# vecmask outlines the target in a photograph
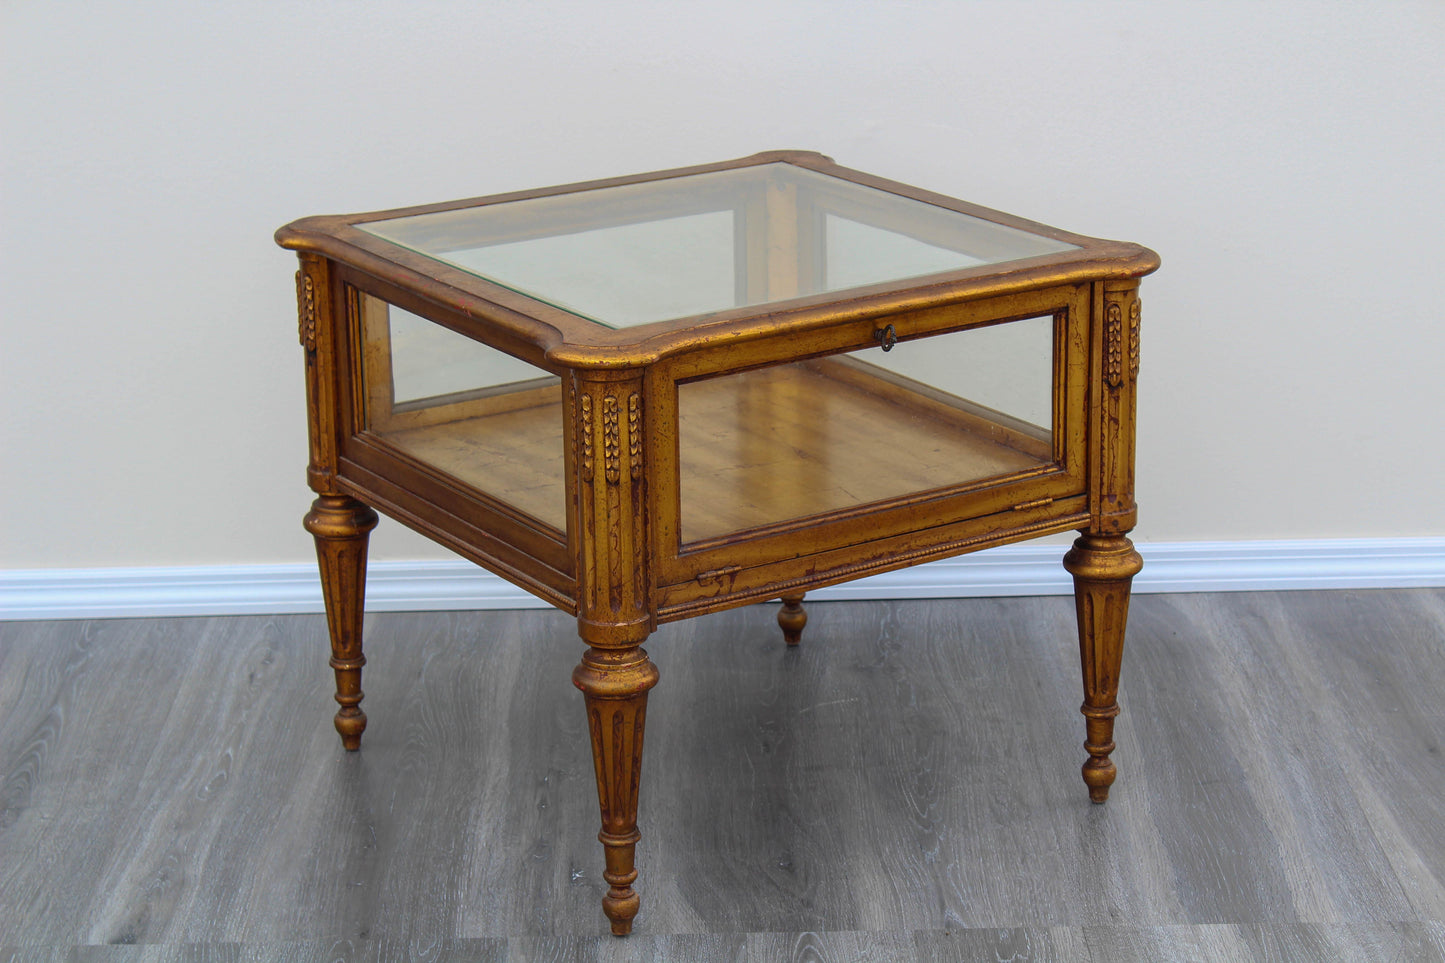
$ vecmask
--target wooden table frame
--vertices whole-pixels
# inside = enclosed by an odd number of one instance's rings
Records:
[[[1131,579],[1142,564],[1127,535],[1135,523],[1133,450],[1139,346],[1139,279],[1158,267],[1157,255],[1136,245],[1085,238],[843,168],[812,152],[772,152],[725,163],[403,210],[300,220],[278,231],[277,241],[299,253],[298,296],[309,414],[309,484],[318,496],[304,522],[317,544],[339,704],[335,724],[346,750],[356,750],[367,721],[361,703],[363,599],[368,535],[381,511],[574,616],[586,647],[572,680],[584,695],[596,769],[608,890],[602,904],[615,934],[629,933],[640,902],[634,887],[638,791],[647,697],[659,674],[641,645],[660,623],[772,598],[785,600],[778,618],[789,644],[797,644],[806,621],[801,602],[808,589],[1073,528],[1081,533],[1063,560],[1075,580],[1087,738],[1083,777],[1093,802],[1104,802],[1116,775],[1112,735]],[[1077,245],[1067,252],[622,329],[610,329],[364,232],[358,223],[555,195],[569,204],[504,223],[490,239],[512,240],[638,218],[712,209],[713,199],[683,190],[622,214],[601,195],[569,196],[583,190],[770,163],[793,165]],[[679,533],[678,387],[712,376],[920,338],[1041,315],[1054,318],[1054,425],[1051,458],[1036,469],[688,542]],[[558,375],[564,471],[565,529],[548,524],[395,448],[365,419],[368,407],[363,303],[371,295]],[[739,303],[783,295],[820,266],[820,244],[807,237],[824,207],[847,213],[848,197],[812,197],[805,217],[786,189],[765,191],[735,211]]]

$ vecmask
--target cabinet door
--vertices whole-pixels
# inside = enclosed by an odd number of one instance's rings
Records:
[[[1081,510],[1067,501],[1084,494],[1088,286],[1071,287],[842,326],[806,358],[722,372],[704,357],[675,366],[676,470],[661,480],[657,514],[664,579],[681,584],[718,571],[784,564],[802,570],[801,559],[906,536],[914,551],[961,540],[966,532],[1037,526],[1042,518],[1064,518]],[[852,552],[855,564],[877,560],[873,547]],[[963,523],[998,515],[989,526]],[[819,560],[826,566],[845,562],[837,555]]]

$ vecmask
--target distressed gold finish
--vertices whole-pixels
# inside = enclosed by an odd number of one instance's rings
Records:
[[[304,523],[316,540],[330,630],[342,745],[355,750],[361,737],[362,610],[367,536],[380,510],[573,615],[585,648],[572,678],[583,697],[595,767],[607,891],[602,904],[613,933],[626,935],[638,913],[637,816],[647,701],[659,675],[642,646],[659,623],[781,597],[777,621],[789,645],[797,645],[807,621],[803,593],[843,581],[1050,533],[1081,531],[1064,564],[1075,580],[1086,728],[1084,778],[1091,800],[1102,803],[1116,777],[1113,734],[1131,578],[1142,564],[1127,535],[1136,522],[1133,457],[1140,336],[1139,280],[1158,266],[1157,256],[1137,245],[1083,237],[840,167],[818,153],[783,151],[693,168],[403,210],[300,220],[278,231],[278,242],[300,254],[297,291],[309,413],[309,483],[318,496]],[[730,214],[734,307],[613,328],[448,262],[452,250],[720,211]],[[853,355],[929,351],[935,336],[1034,319],[1052,338],[1052,405],[1039,430],[992,409],[893,375]],[[962,268],[829,291],[829,211],[939,246],[950,218],[989,222],[993,238],[1028,236],[1033,254],[979,255]],[[421,404],[396,399],[392,307],[532,366],[536,377],[437,395]],[[688,188],[691,178],[766,166],[803,174],[759,175],[760,187],[729,208]],[[368,229],[369,224],[424,217],[437,258]],[[750,490],[715,441],[723,429],[738,451],[769,467]],[[467,240],[467,218],[482,209],[497,215],[488,241]],[[539,200],[526,217],[490,205]],[[700,414],[687,422],[678,399],[685,396]],[[636,187],[654,188],[645,207],[636,207]]]

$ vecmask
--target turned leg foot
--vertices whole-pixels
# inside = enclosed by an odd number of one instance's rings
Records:
[[[658,671],[640,647],[617,650],[590,648],[574,672],[572,681],[584,694],[592,746],[602,824],[599,840],[605,849],[605,879],[610,887],[602,902],[614,935],[629,935],[641,901],[632,885],[638,875],[634,863],[636,845],[640,837],[637,827],[638,797],[647,695],[658,679]]]
[[[335,726],[346,750],[357,751],[367,718],[359,706],[363,698],[361,675],[365,660],[362,650],[362,628],[368,533],[377,525],[377,516],[369,507],[345,495],[322,495],[316,499],[304,520],[305,527],[315,538],[332,651],[330,663],[335,672],[336,686],[335,699],[340,708],[335,717]]]
[[[783,605],[778,614],[777,619],[779,625],[782,630],[786,644],[793,647],[800,643],[802,632],[806,625],[808,619],[807,614],[803,607],[804,593],[781,596]]]
[[[1114,749],[1113,732],[1118,710],[1117,696],[1132,577],[1142,568],[1142,559],[1126,536],[1085,534],[1076,540],[1063,562],[1074,578],[1084,692],[1081,709],[1086,721],[1086,751],[1090,754],[1081,771],[1093,803],[1104,803],[1118,772],[1110,756]]]

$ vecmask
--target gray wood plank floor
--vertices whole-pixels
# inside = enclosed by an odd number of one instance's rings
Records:
[[[550,611],[370,615],[365,707],[371,720],[360,754],[343,754],[333,731],[324,621],[318,616],[0,623],[0,960],[470,960],[1445,960],[1445,590],[1144,596],[1133,602],[1118,735],[1120,779],[1107,806],[1091,806],[1078,773],[1083,733],[1072,602],[1062,598],[813,604],[802,647],[785,648],[767,606],[665,626],[647,645],[663,674],[649,705],[639,856],[642,914],[629,940],[606,937],[596,799],[581,700],[568,679],[582,649],[570,620]]]

